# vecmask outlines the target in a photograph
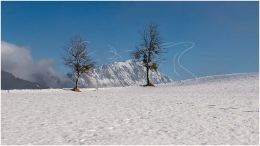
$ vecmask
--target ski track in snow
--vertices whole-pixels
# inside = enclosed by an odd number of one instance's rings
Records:
[[[98,145],[107,144],[140,144],[161,144],[166,145],[170,144],[179,145],[185,144],[210,145],[244,145],[246,144],[255,145],[259,144],[259,80],[258,73],[246,74],[218,76],[203,78],[199,78],[197,83],[196,79],[160,85],[156,87],[145,87],[137,86],[104,88],[94,89],[96,88],[83,89],[79,94],[66,89],[28,90],[1,90],[1,130],[2,134],[1,141],[2,145],[16,145],[20,144],[24,145],[31,144],[37,145],[64,144],[68,145],[73,144],[81,145],[94,144]]]

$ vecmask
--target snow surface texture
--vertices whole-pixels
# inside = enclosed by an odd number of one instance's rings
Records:
[[[79,80],[79,86],[82,87],[94,88],[99,87],[97,88],[104,87],[116,87],[127,86],[140,85],[144,85],[147,83],[146,78],[146,71],[145,67],[141,66],[140,62],[135,62],[131,60],[128,60],[124,62],[117,62],[110,64],[106,64],[102,65],[96,69],[94,71],[90,76],[88,75],[83,74]],[[150,79],[154,84],[167,83],[174,82],[170,78],[162,74],[158,71],[159,72],[151,72],[150,70]],[[69,75],[70,79],[74,83],[76,75],[75,76],[71,75]]]
[[[259,73],[251,73],[209,77],[178,82],[160,85],[153,87],[132,86],[126,87],[100,88],[81,89],[80,93],[73,92],[68,89],[19,90],[2,90],[1,130],[2,134],[1,140],[2,144],[21,144],[25,145],[30,144],[44,145],[57,144],[55,145],[64,144],[68,145],[73,144],[94,144],[98,145],[107,144],[165,144],[176,144],[219,145],[244,145],[246,144],[255,145],[259,144]]]

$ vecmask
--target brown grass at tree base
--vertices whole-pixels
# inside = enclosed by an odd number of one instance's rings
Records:
[[[79,88],[75,87],[71,90],[77,92],[81,92]]]
[[[154,87],[156,86],[152,83],[148,83],[150,84],[146,84],[145,86],[150,86]]]

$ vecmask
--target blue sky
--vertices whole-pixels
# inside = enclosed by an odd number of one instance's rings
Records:
[[[199,77],[213,75],[235,73],[258,72],[259,68],[259,4],[257,1],[253,2],[176,2],[170,2],[1,2],[1,40],[17,46],[29,48],[32,56],[36,62],[44,58],[51,58],[56,60],[54,68],[61,72],[66,72],[70,69],[63,65],[60,55],[71,37],[80,34],[87,40],[91,42],[88,45],[91,52],[95,52],[92,58],[98,61],[98,65],[114,62],[109,57],[114,56],[110,51],[109,45],[113,47],[122,58],[119,57],[116,61],[122,61],[130,59],[129,54],[126,50],[133,50],[140,41],[140,35],[138,31],[151,22],[157,23],[159,26],[160,33],[165,43],[173,42],[177,45],[168,48],[168,53],[163,56],[168,59],[160,66],[161,72],[177,80]],[[191,43],[179,43],[181,42],[193,42]],[[182,56],[179,55],[186,50]],[[193,48],[189,49],[193,44]],[[178,64],[178,57],[180,65]]]

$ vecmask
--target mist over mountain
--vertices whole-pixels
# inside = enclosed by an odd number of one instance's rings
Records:
[[[124,62],[117,62],[109,64],[105,64],[98,67],[94,70],[93,74],[89,75],[87,75],[83,74],[79,80],[79,87],[87,87],[91,88],[102,87],[119,87],[123,86],[140,85],[145,85],[146,83],[146,69],[139,63],[141,62],[135,62],[131,60],[128,60]],[[169,83],[174,81],[170,78],[162,74],[158,71],[159,72],[150,72],[150,80],[155,84]],[[74,82],[76,79],[76,75],[71,74],[67,74],[70,79]]]
[[[32,82],[25,80],[17,78],[13,75],[10,73],[6,72],[2,70],[1,71],[1,90],[19,89],[47,89],[51,87],[46,86],[46,85],[33,82]]]
[[[34,60],[31,54],[31,49],[28,47],[22,47],[3,41],[1,41],[1,70],[3,70],[7,72],[20,79],[26,80],[32,82],[39,83],[43,84],[52,88],[61,88],[70,87],[71,83],[64,74],[59,73],[58,71],[54,69],[54,65],[56,64],[56,60],[52,58],[45,58],[38,61]]]

